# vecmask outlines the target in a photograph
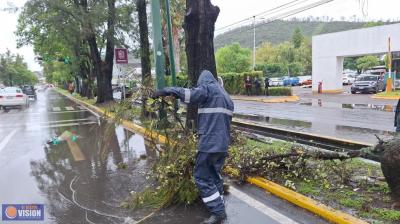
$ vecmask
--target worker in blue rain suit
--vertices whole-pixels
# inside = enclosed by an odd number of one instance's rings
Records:
[[[168,87],[156,92],[155,97],[166,96],[172,95],[180,99],[186,103],[197,104],[199,108],[198,111],[198,117],[197,132],[199,136],[198,150],[194,174],[195,182],[198,188],[203,201],[211,213],[211,217],[203,222],[205,224],[222,223],[226,218],[225,207],[223,197],[223,180],[220,172],[224,164],[230,142],[230,129],[234,106],[233,102],[227,93],[214,77],[210,71],[204,70],[200,76],[196,88],[190,89],[175,87]]]

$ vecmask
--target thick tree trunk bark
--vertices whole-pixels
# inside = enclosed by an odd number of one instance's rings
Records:
[[[112,80],[114,60],[114,49],[115,45],[114,38],[115,33],[116,11],[115,5],[117,0],[107,0],[108,8],[108,13],[107,26],[106,41],[107,39],[106,48],[105,61],[103,65],[103,77],[104,75],[103,83],[103,87],[104,91],[102,96],[103,100],[99,100],[99,95],[97,99],[97,103],[107,102],[113,100],[112,88],[112,83],[111,85]]]
[[[214,37],[215,23],[220,11],[218,7],[211,4],[210,0],[186,0],[186,13],[184,21],[184,26],[186,41],[186,51],[188,66],[188,77],[192,86],[195,86],[202,70],[208,70],[217,77],[213,43]],[[193,128],[193,124],[196,125],[197,113],[197,105],[193,105],[189,104],[187,111],[187,119],[186,123],[189,128]]]
[[[142,68],[141,74],[142,78],[142,86],[148,88],[152,87],[151,69],[150,52],[150,48],[148,34],[147,12],[146,9],[146,0],[137,0],[136,4],[139,20],[140,43],[141,68]],[[142,96],[142,115],[147,118],[149,114],[148,114],[145,108],[146,102],[149,96],[147,91],[143,91]]]

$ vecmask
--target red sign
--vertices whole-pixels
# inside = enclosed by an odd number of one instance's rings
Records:
[[[115,49],[115,53],[116,63],[119,64],[127,64],[128,62],[128,50],[126,49],[117,48]]]

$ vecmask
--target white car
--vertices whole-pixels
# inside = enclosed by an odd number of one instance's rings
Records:
[[[7,107],[16,107],[14,106],[26,107],[29,105],[28,96],[24,94],[20,88],[16,87],[4,87],[6,88],[0,90],[0,107],[6,108]]]
[[[342,75],[344,76],[343,77],[342,80],[344,85],[350,85],[354,83],[356,78],[356,75],[352,73],[346,73]]]
[[[284,85],[283,78],[270,78],[269,82],[270,86],[282,86]]]

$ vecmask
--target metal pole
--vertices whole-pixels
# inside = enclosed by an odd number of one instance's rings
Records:
[[[256,19],[254,15],[253,18],[253,70],[255,70],[256,56],[256,29],[255,24],[256,26]]]
[[[157,89],[159,90],[164,88],[165,86],[165,59],[163,51],[162,35],[161,22],[160,1],[158,0],[151,0],[151,4],[152,10],[151,9],[152,19],[153,41],[154,55],[155,59],[156,73],[156,79]],[[159,112],[160,119],[163,120],[166,118],[166,113],[162,105],[162,107]]]
[[[388,41],[388,58],[387,56],[388,62],[388,66],[389,72],[387,81],[386,86],[386,93],[388,93],[392,92],[393,84],[391,74],[392,65],[391,48],[391,40],[389,36]]]
[[[157,89],[161,89],[165,87],[165,59],[163,51],[162,37],[161,22],[160,5],[160,1],[158,0],[152,0],[151,3],[152,11],[151,9],[152,17],[153,42],[154,52],[156,71],[156,77]]]
[[[169,52],[170,70],[172,78],[172,86],[176,86],[176,76],[175,63],[174,54],[173,43],[172,26],[170,12],[170,5],[169,0],[165,0],[166,7],[167,25],[168,34]]]

